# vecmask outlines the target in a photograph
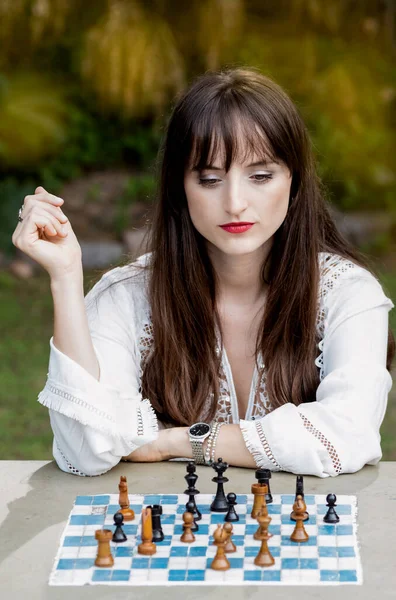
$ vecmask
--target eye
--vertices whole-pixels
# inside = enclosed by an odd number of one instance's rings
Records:
[[[273,178],[271,174],[257,174],[252,177],[252,178],[254,182],[259,184],[264,183]],[[213,187],[221,180],[215,178],[205,179],[199,178],[198,183],[203,186],[209,187]]]
[[[213,187],[214,184],[218,181],[220,180],[216,179],[204,179],[200,178],[198,182],[200,186],[201,185],[209,187]]]
[[[272,175],[270,174],[256,174],[258,175],[254,175],[253,177],[255,182],[260,183],[265,183],[267,180],[272,179]],[[261,178],[259,179],[255,179],[256,178]]]

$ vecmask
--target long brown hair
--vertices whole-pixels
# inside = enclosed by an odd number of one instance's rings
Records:
[[[272,409],[289,402],[299,403],[314,401],[320,378],[316,363],[318,341],[316,325],[320,279],[318,252],[335,253],[373,272],[364,256],[349,243],[338,230],[328,210],[325,187],[318,177],[309,135],[296,106],[281,87],[254,68],[236,68],[206,73],[196,79],[177,100],[170,117],[159,156],[160,173],[158,195],[149,232],[151,259],[145,268],[150,272],[148,290],[154,342],[142,375],[141,388],[143,397],[150,400],[160,420],[177,425],[190,425],[200,417],[209,394],[213,394],[213,401],[207,419],[214,418],[219,395],[218,382],[221,357],[216,354],[216,322],[221,333],[221,325],[216,305],[217,278],[207,252],[204,239],[193,226],[189,213],[184,187],[184,171],[192,164],[199,168],[212,163],[222,142],[225,149],[225,169],[227,173],[236,156],[243,157],[238,147],[236,129],[238,123],[243,125],[246,149],[266,158],[281,160],[292,174],[288,214],[274,236],[273,245],[261,271],[262,281],[269,285],[265,308],[256,342],[256,361],[260,349],[265,364],[267,389]],[[386,366],[389,371],[395,352],[395,339],[389,328]]]

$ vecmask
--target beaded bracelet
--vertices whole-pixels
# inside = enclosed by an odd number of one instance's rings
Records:
[[[215,449],[220,429],[226,423],[219,423],[219,425],[215,433],[211,450],[211,458],[210,460],[212,465],[215,461]]]
[[[207,439],[207,446],[205,452],[205,461],[207,465],[211,464],[210,458],[211,450],[212,445],[214,436],[220,424],[218,422],[214,422],[212,427],[211,432]]]

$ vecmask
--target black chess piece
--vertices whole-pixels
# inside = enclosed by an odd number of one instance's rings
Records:
[[[164,534],[162,529],[161,520],[161,516],[163,513],[163,509],[161,505],[154,504],[156,505],[149,506],[146,508],[151,508],[152,528],[152,542],[156,543],[164,540]]]
[[[196,466],[194,462],[189,462],[186,467],[187,471],[185,478],[188,485],[188,489],[183,492],[189,495],[189,499],[185,506],[187,511],[187,504],[191,501],[194,505],[194,509],[193,513],[195,522],[202,519],[202,515],[197,506],[196,507],[195,496],[201,492],[195,488],[195,484],[199,476],[196,473]]]
[[[223,474],[229,466],[228,463],[222,461],[222,458],[218,458],[218,461],[213,463],[211,466],[217,472],[217,476],[211,479],[213,482],[217,483],[217,489],[215,497],[209,509],[214,512],[228,512],[228,505],[227,500],[225,496],[223,485],[226,482],[228,482],[228,478],[223,475]]]
[[[127,537],[124,532],[122,528],[123,520],[124,522],[124,517],[122,513],[116,512],[113,517],[116,527],[113,534],[112,539],[113,542],[117,543],[121,543],[127,541]]]
[[[337,499],[335,494],[328,494],[326,498],[326,499],[328,510],[325,515],[323,519],[324,522],[333,524],[334,523],[338,523],[340,519],[336,512],[334,507],[336,506],[336,499]]]
[[[304,500],[304,484],[303,475],[297,475],[296,478],[296,486],[295,501],[297,501],[297,495],[301,495]],[[305,511],[304,515],[303,522],[307,521],[309,519],[309,515],[308,511]],[[290,515],[290,519],[294,521],[296,521],[294,513],[294,511],[292,511]]]
[[[300,495],[301,495],[304,500],[304,486],[303,475],[297,475],[296,478],[296,495],[295,500],[297,500],[297,496]]]
[[[268,469],[261,468],[256,470],[255,475],[256,479],[257,479],[259,484],[262,485],[267,485],[268,491],[265,496],[266,504],[269,504],[273,502],[272,492],[271,494],[269,479],[271,478],[271,471]]]
[[[234,493],[229,493],[228,492],[227,497],[228,507],[229,505],[228,511],[224,519],[225,522],[234,522],[239,521],[239,517],[237,513],[236,514],[235,505],[237,504],[236,499],[236,494]]]
[[[186,504],[186,510],[194,515],[194,513],[193,511],[195,506],[195,502],[188,501]],[[194,533],[198,531],[199,529],[199,527],[194,518],[193,522],[191,526],[191,531]]]

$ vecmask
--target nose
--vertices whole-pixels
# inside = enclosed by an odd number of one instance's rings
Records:
[[[223,189],[223,205],[224,211],[232,217],[237,217],[245,211],[248,206],[247,199],[244,193],[243,187],[238,177],[230,177]]]

